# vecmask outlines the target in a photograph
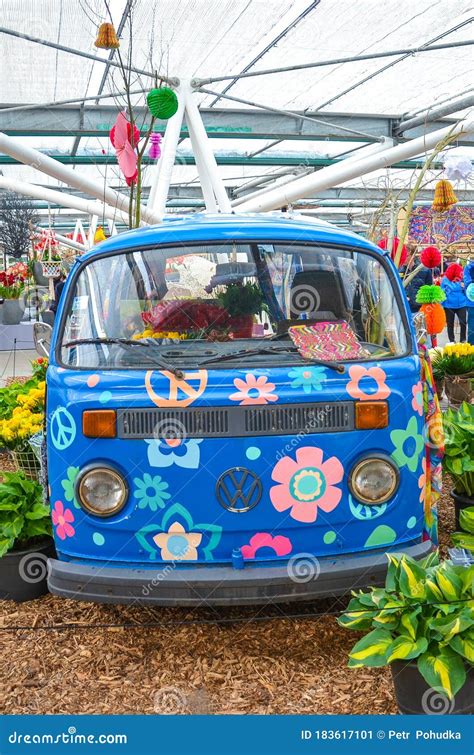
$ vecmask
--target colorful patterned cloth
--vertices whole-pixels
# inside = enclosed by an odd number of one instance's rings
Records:
[[[474,208],[457,205],[442,213],[434,212],[431,207],[418,207],[413,210],[410,220],[409,236],[421,244],[435,244],[441,246],[454,243],[471,242],[474,235]]]
[[[422,364],[423,403],[425,421],[425,485],[424,514],[426,530],[433,543],[437,543],[437,502],[440,496],[442,487],[442,468],[441,464],[444,453],[444,437],[442,415],[435,387],[431,365],[426,347],[420,345],[420,356]]]
[[[288,329],[289,335],[303,358],[310,359],[319,359],[339,361],[345,359],[367,358],[371,354],[358,343],[356,335],[347,322],[343,321],[330,322],[326,321],[310,325],[293,326]]]

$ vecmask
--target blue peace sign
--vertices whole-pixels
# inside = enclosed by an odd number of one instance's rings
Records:
[[[52,442],[56,449],[63,450],[69,447],[74,441],[76,434],[76,424],[74,419],[68,410],[64,407],[60,406],[54,412],[51,418],[50,425],[50,430]]]

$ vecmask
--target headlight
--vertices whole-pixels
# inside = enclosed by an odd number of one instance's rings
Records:
[[[110,516],[117,513],[124,505],[128,494],[128,489],[124,479],[116,470],[106,467],[97,466],[84,469],[79,475],[76,482],[76,497],[85,510],[98,516]]]
[[[353,468],[349,477],[349,486],[354,496],[364,503],[369,504],[380,504],[392,497],[398,486],[399,478],[399,474],[398,470],[389,458],[380,458],[368,457],[358,462]]]

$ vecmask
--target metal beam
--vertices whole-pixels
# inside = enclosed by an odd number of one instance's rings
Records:
[[[415,117],[403,120],[395,128],[396,134],[401,134],[418,126],[431,122],[440,118],[466,109],[474,106],[474,95],[470,95],[453,101],[450,103],[438,108],[434,108],[427,110],[423,113]]]
[[[356,142],[360,143],[368,140],[360,136],[344,134],[334,126],[340,126],[371,135],[375,141],[384,136],[393,137],[395,128],[402,118],[401,114],[391,115],[339,113],[317,113],[318,123],[311,119],[312,112],[305,114],[310,118],[303,121],[294,116],[278,114],[247,108],[200,109],[207,134],[211,138],[326,141]],[[0,131],[13,136],[107,136],[117,117],[117,106],[101,104],[94,107],[84,106],[81,119],[81,104],[75,104],[55,107],[31,105],[18,110],[11,110],[9,105],[0,109]],[[414,128],[409,134],[415,138],[456,122],[452,119],[438,120]],[[136,107],[137,122],[141,122],[148,111],[143,107]],[[461,137],[460,144],[474,146],[474,137]],[[189,138],[188,127],[184,123],[179,134],[183,138]],[[158,130],[164,131],[166,122],[157,123]]]

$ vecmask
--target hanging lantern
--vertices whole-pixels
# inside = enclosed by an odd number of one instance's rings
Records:
[[[158,159],[161,155],[161,140],[162,138],[160,133],[152,133],[150,137],[150,148],[148,154],[150,158],[154,160]]]
[[[439,286],[433,285],[424,285],[420,287],[416,296],[416,303],[421,304],[420,311],[424,314],[427,332],[431,335],[435,335],[442,332],[446,324],[446,320],[445,311],[441,303],[446,297],[444,292]]]
[[[101,242],[106,240],[106,237],[102,226],[98,226],[95,232],[94,237],[94,244],[96,244],[101,243]]]
[[[432,207],[433,211],[442,212],[447,211],[452,206],[456,204],[458,200],[454,192],[453,187],[450,181],[443,178],[442,180],[438,181],[435,187],[434,196]]]
[[[391,260],[395,260],[399,242],[399,238],[395,237],[392,239]],[[405,245],[403,245],[399,262],[399,266],[404,265],[407,259],[408,253],[407,249]],[[388,246],[388,238],[384,237],[377,242],[377,246],[383,250],[387,250]]]
[[[178,99],[176,93],[171,89],[167,87],[162,87],[158,89],[152,89],[147,96],[147,102],[149,110],[153,116],[162,120],[166,120],[172,117],[177,112],[178,106]]]
[[[114,27],[112,23],[102,23],[99,28],[97,38],[94,44],[98,48],[111,50],[109,49],[119,49],[120,43]]]
[[[452,263],[445,269],[445,275],[448,280],[452,282],[457,282],[462,281],[463,277],[463,268],[460,264],[456,263]]]
[[[426,246],[422,251],[420,256],[420,260],[423,266],[430,269],[437,267],[440,265],[442,257],[440,251],[434,246]]]
[[[454,155],[456,154],[449,153],[444,160],[444,169],[446,176],[449,180],[466,180],[472,172],[473,168],[471,161],[468,156],[460,154]]]
[[[128,128],[130,124],[124,112],[118,114],[115,124],[110,133],[110,137],[116,151],[117,159],[120,168],[126,179],[133,181],[137,174],[137,162],[138,160],[136,151],[131,145],[128,137],[129,135]]]
[[[140,139],[140,131],[134,123],[134,147],[136,148]],[[116,126],[114,125],[111,129],[109,133],[109,137],[112,144],[115,148],[117,146],[115,142],[115,134]],[[127,130],[127,137],[129,142],[131,143],[131,125],[128,121]]]

